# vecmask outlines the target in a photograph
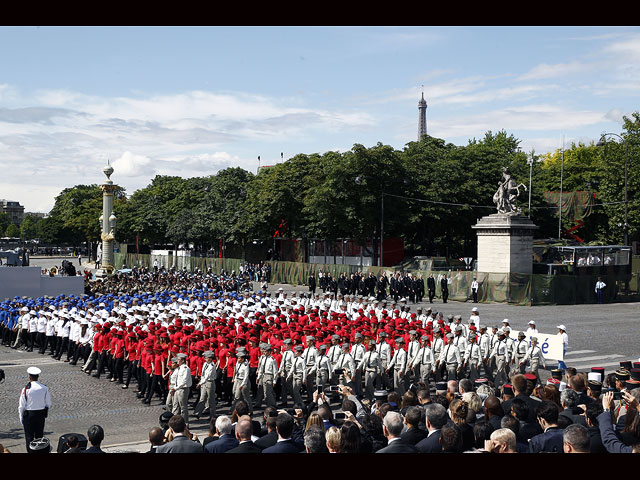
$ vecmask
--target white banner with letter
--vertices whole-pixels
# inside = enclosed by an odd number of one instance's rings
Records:
[[[538,345],[541,349],[545,360],[553,360],[562,361],[564,360],[563,341],[561,335],[553,334],[537,333]],[[530,347],[531,345],[531,340],[529,335],[527,339]]]

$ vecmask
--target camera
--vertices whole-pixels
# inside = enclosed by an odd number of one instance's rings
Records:
[[[334,372],[335,375],[342,375],[344,373],[344,369],[335,369]]]
[[[616,400],[622,400],[623,396],[622,397],[622,392],[614,392],[613,395],[613,399]]]
[[[337,392],[339,391],[339,387],[337,385],[333,385],[329,387],[329,391],[332,392]]]
[[[336,412],[335,417],[335,419],[345,419],[345,413],[343,412]]]
[[[268,417],[276,417],[278,416],[278,412],[275,410],[268,412]]]
[[[321,385],[318,385],[317,388],[317,393],[320,394],[323,392],[323,389]]]

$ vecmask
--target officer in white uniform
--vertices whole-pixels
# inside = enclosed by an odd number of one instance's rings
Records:
[[[290,375],[293,367],[294,353],[291,347],[292,342],[290,338],[286,338],[283,342],[281,363],[278,371],[278,375],[281,379],[282,390],[281,391],[281,401],[285,409],[290,395],[293,398],[293,387],[292,378]]]
[[[528,349],[526,353],[524,358],[522,359],[521,364],[523,366],[527,363],[529,363],[529,371],[533,374],[539,379],[538,370],[540,364],[542,364],[543,368],[546,368],[545,360],[542,352],[538,344],[538,338],[534,336],[535,337],[531,337],[531,345]]]
[[[429,388],[429,377],[432,372],[435,376],[435,359],[433,351],[429,345],[429,337],[426,335],[421,336],[422,346],[417,353],[410,365],[411,368],[420,367],[418,372],[421,383],[422,381]]]
[[[22,390],[20,395],[18,408],[20,422],[24,427],[27,452],[32,453],[29,446],[32,440],[42,438],[44,434],[45,419],[52,404],[50,394],[48,387],[38,381],[41,370],[36,367],[31,367],[26,370],[29,376],[29,383]]]

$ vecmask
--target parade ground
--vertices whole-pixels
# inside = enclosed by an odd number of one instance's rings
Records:
[[[148,450],[148,431],[157,424],[162,411],[159,399],[154,399],[149,407],[136,398],[135,387],[125,390],[115,383],[108,382],[105,378],[95,379],[82,372],[79,367],[37,353],[0,347],[0,367],[5,371],[6,381],[0,385],[0,443],[13,452],[25,452],[24,433],[18,414],[18,400],[20,392],[28,380],[27,367],[36,366],[42,370],[40,380],[49,387],[53,404],[45,424],[45,436],[50,440],[54,451],[61,435],[71,433],[85,433],[92,424],[100,424],[105,430],[104,450],[112,452],[142,452]],[[543,306],[528,307],[500,304],[488,304],[452,301],[445,304],[438,298],[433,303],[409,304],[413,313],[419,307],[429,307],[445,314],[461,315],[466,324],[472,308],[478,306],[481,324],[502,326],[502,319],[508,318],[516,336],[519,330],[525,330],[529,321],[535,320],[540,334],[557,334],[557,325],[565,324],[569,337],[569,346],[565,359],[566,365],[586,372],[593,366],[604,366],[606,374],[616,370],[622,360],[637,361],[639,356],[637,335],[640,304],[630,303],[595,305]],[[202,438],[208,434],[208,420],[191,418],[191,430]],[[277,292],[280,287],[285,292],[309,293],[307,286],[269,285],[269,292]],[[553,361],[541,375],[543,380],[549,377],[549,370],[558,364]],[[220,405],[217,414],[230,414],[228,406]],[[31,262],[44,266],[57,260]],[[261,420],[262,410],[255,410],[254,418]]]

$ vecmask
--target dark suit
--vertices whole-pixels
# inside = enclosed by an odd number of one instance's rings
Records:
[[[565,409],[559,413],[559,415],[563,415],[571,420],[573,424],[579,424],[586,427],[586,417],[573,413],[573,411],[571,408],[567,408]]]
[[[441,281],[441,287],[443,303],[447,303],[448,295],[449,295],[448,288],[448,279],[446,278],[442,278]]]
[[[442,448],[440,442],[441,431],[437,430],[429,436],[420,441],[416,446],[417,450],[422,453],[442,453]]]
[[[404,432],[401,436],[402,440],[411,445],[417,445],[419,442],[427,437],[428,433],[427,431],[416,427],[411,427]]]
[[[163,445],[157,447],[156,453],[202,453],[203,451],[202,445],[199,443],[191,440],[184,435],[180,435],[175,437],[172,441]]]
[[[418,453],[418,449],[414,446],[405,442],[402,438],[397,438],[399,439],[395,440],[388,444],[388,446],[377,451],[376,453]]]
[[[261,453],[263,449],[258,446],[252,441],[247,441],[239,444],[238,446],[227,451],[224,453],[241,453],[248,454],[257,453]]]
[[[92,446],[88,448],[85,450],[81,452],[83,453],[96,453],[100,454],[105,453],[100,447]]]
[[[545,452],[552,453],[563,453],[563,430],[558,427],[549,427],[547,431],[531,438],[529,445],[529,453],[535,453]]]
[[[205,448],[205,453],[224,453],[229,450],[238,446],[238,441],[233,435],[229,434],[223,434],[218,440],[208,443]]]
[[[435,279],[432,277],[428,277],[427,281],[427,285],[429,298],[429,302],[433,304],[433,299],[435,295],[436,287]]]
[[[304,448],[300,448],[300,445],[296,444],[292,439],[286,439],[288,440],[279,441],[274,445],[263,450],[262,449],[262,453],[297,453],[301,452]]]
[[[275,445],[278,439],[278,435],[275,430],[263,436],[254,442],[259,448],[265,449],[274,445]]]

